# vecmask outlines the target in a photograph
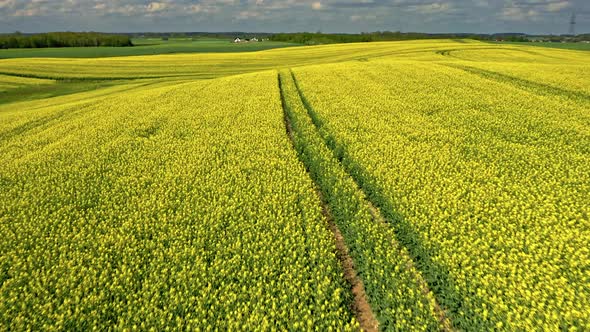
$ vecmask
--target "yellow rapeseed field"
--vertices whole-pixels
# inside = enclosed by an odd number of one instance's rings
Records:
[[[589,84],[571,72],[558,70],[566,65],[546,66],[544,72],[539,65],[530,65],[528,76],[525,64],[516,65],[459,63],[448,64],[402,63],[391,59],[364,63],[344,64],[296,69],[295,74],[304,95],[321,124],[325,139],[334,143],[337,155],[360,185],[401,229],[399,234],[421,263],[421,268],[442,305],[447,308],[456,327],[468,330],[486,330],[505,327],[511,330],[558,330],[562,328],[590,329],[589,251],[590,177],[590,118],[588,112],[590,97],[581,87]],[[485,68],[488,72],[465,70],[460,68]]]
[[[267,50],[259,52],[213,54],[209,53],[98,58],[80,58],[76,59],[60,58],[39,58],[5,59],[0,62],[0,74],[22,75],[43,78],[60,78],[105,79],[172,77],[211,78],[270,69],[339,62],[352,60],[365,61],[370,59],[385,58],[405,59],[425,61],[495,61],[549,63],[580,63],[589,64],[588,53],[555,49],[544,49],[519,46],[498,46],[480,42],[461,43],[449,40],[430,41],[384,42],[368,43],[327,45]]]
[[[332,239],[322,218],[319,200],[284,131],[275,72],[211,81],[129,90],[123,93],[88,97],[84,100],[30,111],[1,111],[0,150],[3,157],[0,169],[0,264],[1,270],[0,325],[12,330],[69,329],[82,326],[89,329],[112,323],[114,328],[147,329],[200,329],[211,325],[224,329],[284,328],[355,329],[356,324],[346,306],[349,296],[344,289]],[[224,91],[225,98],[219,98],[219,91]]]
[[[89,330],[106,327],[116,330],[302,330],[331,331],[369,329],[412,331],[590,330],[590,52],[450,40],[429,40],[298,47],[247,53],[158,55],[92,59],[5,59],[0,62],[0,92],[41,84],[72,84],[88,80],[110,83],[108,87],[47,98],[0,103],[0,330]]]

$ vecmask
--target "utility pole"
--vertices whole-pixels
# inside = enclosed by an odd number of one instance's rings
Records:
[[[570,19],[569,28],[569,35],[574,36],[575,36],[575,30],[576,20],[576,16],[574,12],[573,12]]]

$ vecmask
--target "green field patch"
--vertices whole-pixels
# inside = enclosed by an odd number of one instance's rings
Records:
[[[200,40],[182,39],[172,39],[165,41],[161,39],[133,39],[134,46],[128,47],[76,47],[27,49],[14,49],[0,50],[0,59],[19,58],[93,58],[150,55],[189,53],[222,53],[249,52],[279,48],[299,46],[297,44],[267,41],[260,42],[238,43],[234,43],[230,40],[226,39],[204,39]]]
[[[106,87],[117,85],[117,82],[107,81],[58,81],[52,84],[34,85],[27,85],[18,87],[8,90],[0,91],[0,104],[12,103],[22,101],[27,101],[43,99],[72,94],[99,89]]]

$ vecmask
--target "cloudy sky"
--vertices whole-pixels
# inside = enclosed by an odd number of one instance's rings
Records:
[[[132,32],[145,31],[248,31],[271,32],[313,31],[334,32],[355,32],[385,30],[395,31],[442,32],[488,32],[567,33],[569,20],[573,11],[577,14],[576,32],[590,32],[590,0],[357,0],[172,0],[0,0],[0,32],[22,31],[26,32],[59,31],[67,30],[74,31]]]

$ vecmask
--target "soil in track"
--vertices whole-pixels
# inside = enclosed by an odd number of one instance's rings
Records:
[[[348,248],[340,231],[334,222],[330,209],[317,185],[314,182],[314,188],[316,193],[320,199],[322,206],[322,212],[327,222],[327,228],[333,233],[337,252],[336,253],[342,267],[345,279],[349,286],[354,299],[351,304],[351,310],[363,331],[379,331],[379,324],[369,304],[363,282],[359,277],[355,269],[353,260],[349,254]],[[280,76],[278,81],[285,124],[286,132],[290,140],[294,145],[293,129],[288,115],[286,111],[286,103],[283,92]],[[302,159],[299,160],[305,165]],[[306,165],[307,172],[310,172]]]

